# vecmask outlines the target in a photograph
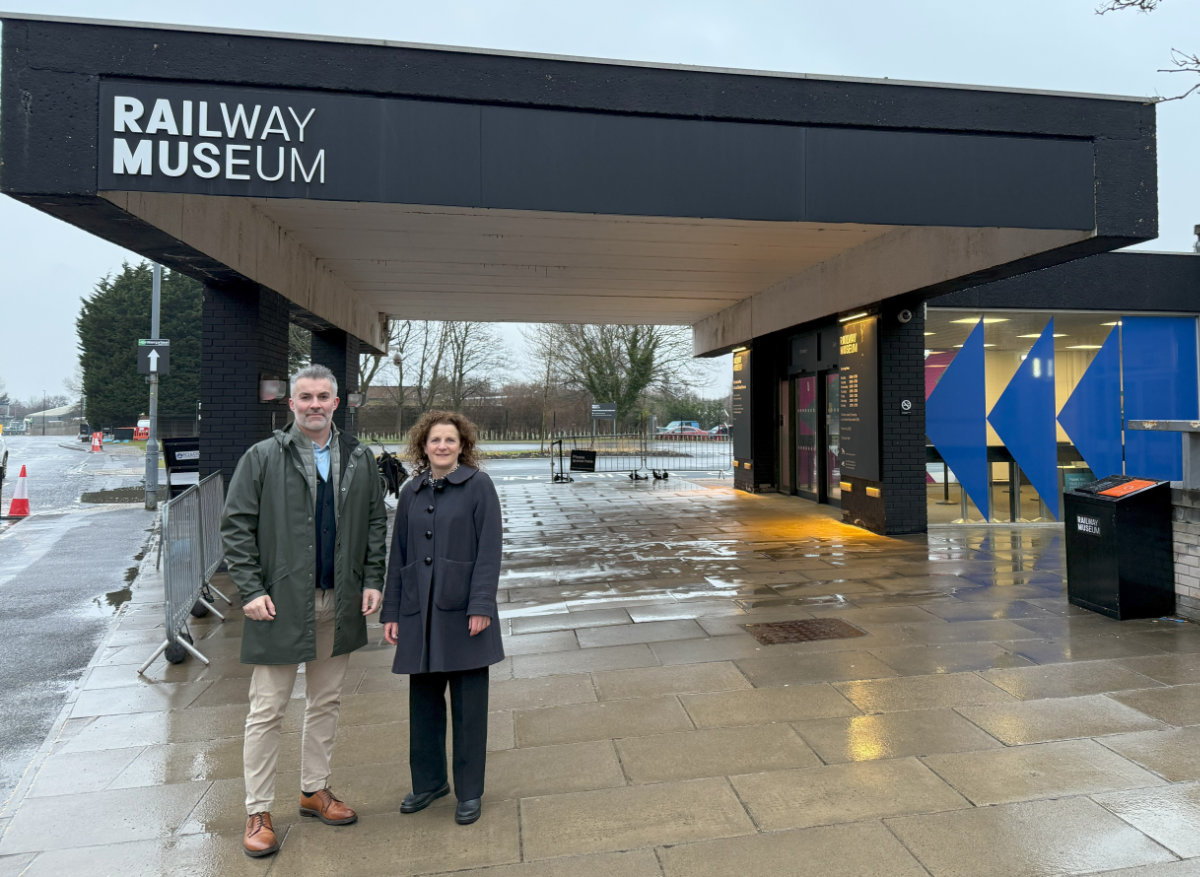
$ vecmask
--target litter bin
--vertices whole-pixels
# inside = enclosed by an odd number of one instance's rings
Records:
[[[1170,482],[1115,475],[1064,492],[1065,537],[1068,602],[1119,620],[1162,616],[1174,613],[1175,605]]]
[[[199,464],[200,454],[198,437],[182,437],[162,439],[164,462],[168,491],[168,499],[174,498],[189,487],[199,483]]]

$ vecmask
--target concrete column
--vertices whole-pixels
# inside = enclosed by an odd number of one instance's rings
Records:
[[[341,401],[334,415],[334,421],[340,430],[355,436],[357,430],[355,413],[347,403],[348,395],[359,389],[359,339],[338,328],[312,333],[311,359],[314,364],[326,365],[334,374],[338,383],[338,394]]]
[[[289,379],[287,367],[289,310],[286,298],[254,283],[236,286],[205,286],[203,307],[200,392],[202,404],[200,430],[201,455],[200,466],[202,476],[221,470],[227,483],[241,455],[249,446],[270,435],[272,428],[282,428],[290,420],[286,399],[265,403],[259,401],[259,382],[261,378]]]

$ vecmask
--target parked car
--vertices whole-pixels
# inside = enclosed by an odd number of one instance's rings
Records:
[[[669,422],[665,427],[659,428],[658,433],[673,433],[682,434],[682,431],[689,428],[699,431],[699,421],[686,421],[678,420]]]
[[[718,424],[708,431],[711,436],[718,437],[727,437],[730,433],[730,426],[727,424]]]
[[[658,433],[658,438],[691,437],[713,438],[709,432],[695,427],[685,426]]]

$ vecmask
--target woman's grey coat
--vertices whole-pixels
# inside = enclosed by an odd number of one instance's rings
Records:
[[[501,558],[502,521],[498,495],[488,475],[463,464],[445,478],[442,489],[432,489],[424,475],[409,481],[401,492],[397,508],[380,621],[398,623],[398,642],[392,672],[403,674],[458,671],[484,667],[498,662],[504,658],[496,605]],[[492,625],[474,637],[469,636],[468,618],[471,614],[491,617]]]

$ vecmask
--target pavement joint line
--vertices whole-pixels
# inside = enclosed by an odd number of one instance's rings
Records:
[[[7,799],[0,803],[0,818],[6,821],[0,833],[1,843],[13,824],[12,818],[23,802],[50,754],[58,743],[74,706],[83,690],[90,673],[99,662],[101,656],[116,632],[122,619],[130,610],[133,601],[127,601],[114,613],[104,637],[100,640],[88,663],[70,690],[46,737],[26,766],[20,779]],[[134,589],[147,571],[154,572],[155,554],[152,543],[159,538],[160,528],[154,527],[150,532],[142,549],[143,555],[138,564],[138,573],[129,585],[130,589]]]

